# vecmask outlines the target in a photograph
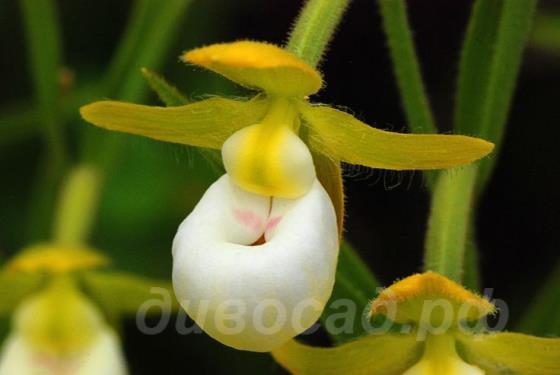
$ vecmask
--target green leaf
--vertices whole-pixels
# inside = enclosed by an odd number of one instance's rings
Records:
[[[550,336],[560,336],[560,294],[558,289],[560,284],[560,263],[559,263],[545,282],[542,288],[534,297],[527,310],[518,323],[516,330],[537,335]]]
[[[163,2],[156,0],[138,0],[135,6],[125,33],[122,38],[112,63],[107,74],[106,79],[108,86],[114,88],[107,93],[115,95],[120,99],[130,101],[139,101],[146,92],[146,88],[140,74],[141,68],[146,67],[156,69],[161,66],[173,39],[177,35],[176,31],[185,15],[187,6],[191,3],[191,0],[171,0]]]
[[[176,311],[178,307],[173,291],[171,283],[167,281],[146,278],[132,274],[119,272],[87,272],[82,275],[82,280],[88,292],[99,304],[111,319],[118,319],[128,315],[134,316],[143,305],[145,308],[153,307],[155,308],[146,310],[147,313],[160,313],[168,311]]]
[[[343,16],[345,10],[351,0],[309,0],[300,13],[294,27],[291,32],[288,44],[286,48],[305,61],[312,66],[316,66],[320,61],[327,46]]]
[[[118,44],[103,82],[104,91],[108,94],[117,95],[119,86],[123,84],[124,80],[129,79],[130,75],[128,71],[136,58],[143,41],[148,33],[154,20],[153,17],[157,13],[160,3],[156,0],[136,0],[130,12],[125,31]]]
[[[168,83],[163,77],[159,75],[155,72],[147,68],[143,68],[142,73],[144,77],[147,81],[151,89],[157,94],[159,98],[165,105],[169,107],[174,106],[180,106],[188,103],[188,99],[175,87]]]
[[[61,163],[63,156],[63,141],[59,126],[60,117],[59,108],[59,91],[58,80],[61,63],[61,57],[60,34],[55,6],[53,0],[20,0],[27,41],[27,46],[30,71],[32,77],[38,110],[39,110],[50,152],[55,152]]]
[[[123,100],[138,101],[145,93],[146,86],[140,73],[143,67],[158,69],[164,61],[172,41],[177,35],[176,31],[180,24],[186,14],[187,7],[191,2],[191,0],[170,0],[163,2],[157,0],[153,0],[157,5],[156,11],[149,15],[151,21],[149,27],[143,35],[135,55],[127,69],[128,75],[119,89],[119,93],[118,97]]]
[[[461,284],[462,279],[469,221],[473,202],[473,195],[477,172],[476,164],[463,167],[440,173],[437,178],[432,199],[425,246],[425,270],[431,270],[439,273]]]
[[[115,97],[122,100],[133,102],[141,101],[148,92],[140,70],[144,67],[157,69],[163,64],[172,41],[177,35],[176,31],[186,14],[186,9],[192,0],[171,0],[167,1],[151,0],[140,0],[120,45],[125,51],[117,50],[117,54],[110,67],[105,81],[116,82],[114,86],[108,85],[109,90],[102,95]],[[118,158],[120,145],[124,144],[123,138],[115,137],[109,137],[105,134],[92,133],[88,131],[84,151],[85,158],[100,164],[104,169],[108,169]]]
[[[383,21],[383,26],[387,39],[394,70],[402,100],[409,128],[415,133],[437,133],[437,129],[435,124],[421,74],[420,67],[417,57],[406,11],[406,5],[404,0],[379,0],[379,5]]]
[[[556,56],[560,55],[560,11],[551,12],[552,8],[545,11],[537,15],[532,32],[531,33],[530,45],[550,54]]]
[[[52,212],[56,189],[63,172],[65,161],[65,148],[61,124],[59,103],[60,99],[58,81],[61,57],[60,35],[55,5],[52,0],[21,0],[20,2],[27,43],[27,48],[30,71],[34,88],[35,99],[41,127],[47,148],[38,173],[29,205],[28,239],[43,239],[47,237],[50,216]]]
[[[39,132],[39,127],[37,123],[39,118],[38,110],[27,105],[12,105],[10,108],[4,107],[0,110],[0,146],[5,146],[14,143],[36,136]]]
[[[463,47],[459,71],[458,85],[455,114],[455,132],[476,135],[494,142],[499,150],[514,90],[523,52],[537,0],[478,0],[474,6]],[[480,176],[476,190],[481,190],[487,182],[497,157],[481,161],[479,172]]]
[[[325,310],[321,318],[321,321],[332,339],[338,344],[343,343],[364,335],[366,332],[362,323],[364,312],[368,307],[371,300],[377,295],[380,284],[353,248],[344,240],[341,245],[336,275],[336,280],[333,292]],[[333,321],[333,314],[342,314],[353,323],[344,330],[336,329],[336,333],[329,327],[332,323],[338,326],[342,323]],[[354,313],[350,313],[348,309],[344,305],[348,302],[352,304],[356,307]]]
[[[463,284],[468,289],[474,291],[480,291],[480,283],[481,285],[480,275],[479,256],[474,223],[473,219],[475,212],[471,209],[471,220],[468,225],[467,232],[467,236],[465,246],[464,263]]]
[[[44,280],[43,276],[37,273],[24,273],[4,271],[0,271],[0,296],[3,296],[0,300],[0,315],[5,315],[11,313],[22,301],[36,290],[40,288]]]
[[[150,87],[158,96],[161,101],[168,107],[175,106],[180,106],[188,103],[187,99],[178,89],[167,82],[163,77],[148,69],[144,68],[142,72]],[[216,174],[220,175],[224,173],[224,168],[220,151],[211,149],[196,147],[188,147],[195,150],[201,154]]]

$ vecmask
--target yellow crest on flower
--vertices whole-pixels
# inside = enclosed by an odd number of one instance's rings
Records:
[[[291,96],[302,97],[316,93],[321,88],[322,82],[321,75],[312,67],[291,53],[272,44],[250,41],[239,41],[237,42],[216,44],[186,52],[182,57],[183,61],[204,67],[217,73],[243,86],[261,89],[269,93],[284,96]]]
[[[24,250],[5,266],[8,271],[29,272],[47,272],[56,273],[69,272],[82,269],[91,269],[108,263],[108,259],[101,254],[91,249],[82,247],[71,247],[53,244],[38,244],[30,247]]]
[[[392,320],[399,323],[414,322],[420,322],[426,317],[430,319],[428,323],[437,325],[446,315],[455,321],[476,320],[496,312],[495,306],[486,299],[466,289],[460,285],[439,274],[430,271],[420,274],[416,274],[399,281],[382,291],[378,297],[371,304],[371,315],[382,314],[387,315]]]

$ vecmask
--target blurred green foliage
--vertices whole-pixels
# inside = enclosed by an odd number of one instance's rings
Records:
[[[135,137],[108,133],[84,124],[78,117],[79,105],[106,97],[128,101],[158,103],[158,98],[149,94],[149,86],[162,88],[162,78],[152,73],[141,74],[140,68],[169,72],[185,95],[159,95],[164,104],[173,105],[203,94],[243,95],[243,91],[216,77],[201,71],[193,72],[179,65],[176,58],[182,50],[224,36],[230,24],[241,21],[228,17],[227,7],[219,19],[208,21],[207,16],[215,5],[210,2],[183,0],[135,0],[124,13],[128,18],[119,41],[102,52],[110,62],[103,66],[88,63],[88,45],[73,44],[84,51],[82,59],[67,61],[64,42],[80,40],[80,34],[98,32],[79,28],[68,19],[75,12],[87,12],[87,7],[65,4],[65,13],[58,10],[55,0],[20,0],[20,10],[28,57],[28,82],[33,94],[23,89],[0,109],[0,144],[5,162],[16,166],[3,174],[3,221],[9,224],[0,227],[0,250],[5,258],[33,240],[48,238],[53,226],[53,211],[62,173],[69,165],[82,162],[94,162],[104,174],[103,193],[91,242],[111,256],[116,268],[151,277],[169,278],[171,268],[170,241],[178,224],[191,209],[218,172],[208,161],[208,157],[185,147],[160,143]],[[465,41],[460,67],[455,126],[457,132],[488,137],[496,142],[501,141],[521,57],[521,53],[535,1],[478,0]],[[435,129],[405,11],[404,2],[380,0],[382,16],[409,126],[414,131]],[[277,368],[266,355],[233,352],[207,338],[186,336],[182,338],[173,337],[170,341],[181,346],[178,352],[190,350],[214,369],[230,368],[232,372],[269,371]],[[354,250],[344,244],[333,297],[349,297],[365,307],[380,284]],[[523,331],[540,334],[560,334],[558,321],[548,319],[558,308],[558,272],[554,272],[519,325]],[[556,53],[560,50],[558,15],[538,16],[530,45]],[[486,183],[496,157],[485,162],[480,184]],[[474,261],[467,266],[471,280],[478,278]],[[135,351],[150,352],[154,339]],[[354,334],[332,338],[339,343],[351,339]],[[0,291],[1,296],[19,297],[14,291]],[[92,24],[104,28],[103,20],[92,20]],[[471,229],[474,218],[462,218]],[[113,27],[123,20],[105,20]],[[7,12],[9,6],[5,3],[0,6],[0,12]],[[470,231],[467,243],[473,243],[474,233]],[[63,24],[72,26],[65,29],[60,27],[61,17]],[[228,364],[214,363],[217,357]],[[95,280],[118,286],[111,281]],[[101,6],[115,6],[111,1]]]

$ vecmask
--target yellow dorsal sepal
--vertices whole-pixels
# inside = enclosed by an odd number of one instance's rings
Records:
[[[29,272],[36,272],[59,273],[70,272],[83,269],[90,269],[107,264],[110,261],[106,257],[92,249],[84,247],[70,246],[49,243],[34,245],[21,251],[17,256],[6,265],[6,271]]]
[[[281,48],[271,44],[252,41],[236,41],[238,42],[216,44],[186,52],[181,58],[185,62],[201,66],[217,73],[243,86],[264,90],[268,93],[277,95],[286,96],[302,97],[316,93],[322,87],[322,78],[318,71],[291,53]]]
[[[416,274],[399,281],[382,291],[378,297],[371,304],[371,315],[384,314],[397,323],[406,323],[411,322],[439,326],[446,320],[454,323],[477,320],[485,316],[496,312],[495,306],[486,299],[466,289],[462,286],[437,273],[429,271],[421,274]]]

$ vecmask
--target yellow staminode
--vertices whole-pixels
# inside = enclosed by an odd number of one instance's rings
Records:
[[[447,334],[442,334],[429,337],[424,345],[424,350],[421,360],[405,372],[402,375],[435,375],[444,374],[467,375],[484,375],[484,372],[478,367],[465,362],[458,354],[456,350],[455,336]]]
[[[108,263],[108,259],[92,249],[81,247],[67,247],[62,245],[52,244],[38,244],[30,247],[24,250],[6,265],[6,270],[10,271],[29,272],[43,272],[58,273],[69,272],[82,269],[89,269],[104,265]]]
[[[419,322],[426,317],[430,319],[428,323],[437,325],[442,319],[450,318],[454,321],[471,320],[479,319],[496,311],[495,306],[486,299],[466,289],[460,285],[439,274],[430,271],[420,274],[416,274],[399,281],[387,288],[371,303],[371,315],[382,314],[389,316],[391,320],[399,323],[414,322]]]
[[[269,93],[285,96],[302,97],[316,93],[321,88],[322,82],[321,76],[316,70],[294,55],[287,51],[272,44],[250,41],[239,41],[231,43],[216,44],[186,52],[182,57],[183,61],[201,66],[220,74],[229,79],[241,85],[251,88],[261,89]]]
[[[270,101],[270,106],[266,116],[257,124],[246,127],[233,134],[223,145],[222,153],[225,169],[237,184],[246,190],[258,194],[291,199],[301,196],[309,191],[315,179],[315,173],[312,156],[303,141],[295,134],[294,129],[297,125],[297,114],[289,100],[278,98]]]

